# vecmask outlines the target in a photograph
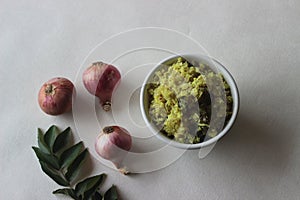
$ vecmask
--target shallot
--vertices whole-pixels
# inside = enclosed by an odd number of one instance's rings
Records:
[[[84,85],[88,92],[95,96],[99,98],[100,103],[102,107],[105,111],[109,111],[111,108],[112,99],[112,95],[121,78],[121,75],[119,71],[115,66],[101,62],[95,62],[89,67],[85,70],[82,77]]]
[[[129,172],[127,168],[123,165],[123,161],[128,152],[131,148],[132,144],[132,139],[130,133],[124,128],[117,126],[106,126],[108,127],[104,127],[102,131],[99,135],[96,140],[95,147],[96,152],[103,158],[111,161],[120,172],[124,174],[128,174]]]
[[[72,107],[72,103],[73,93],[75,90],[73,83],[69,80],[65,78],[57,77],[58,78],[53,78],[43,84],[39,91],[38,97],[38,101],[41,109],[46,113],[50,115],[59,115],[66,112],[70,111]]]

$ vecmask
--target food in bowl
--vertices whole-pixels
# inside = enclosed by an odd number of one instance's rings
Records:
[[[173,59],[161,65],[150,79],[147,85],[146,89],[148,113],[151,123],[157,127],[163,135],[179,143],[192,144],[200,143],[208,140],[216,136],[227,124],[232,114],[233,99],[231,93],[230,87],[224,78],[221,73],[216,72],[209,66],[203,63],[191,64],[182,57],[177,57],[177,59]]]

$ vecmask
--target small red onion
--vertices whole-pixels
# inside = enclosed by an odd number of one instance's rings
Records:
[[[50,115],[57,115],[70,111],[72,107],[72,96],[74,91],[75,93],[75,89],[74,86],[72,82],[65,78],[57,77],[58,78],[53,78],[43,84],[43,85],[39,91],[38,97],[38,101],[41,109],[46,113]]]
[[[130,149],[132,145],[132,139],[128,131],[125,129],[121,127],[117,126],[108,126],[106,127],[105,127],[97,138],[95,144],[95,149],[98,154],[103,158],[111,161],[121,173],[125,174],[129,173],[126,167],[122,163],[125,157]]]
[[[101,62],[95,62],[89,67],[85,70],[82,77],[85,88],[93,95],[97,96],[99,99],[100,103],[102,107],[105,111],[109,111],[111,108],[111,100],[114,90],[120,81],[121,77],[121,75],[118,69],[112,65]]]

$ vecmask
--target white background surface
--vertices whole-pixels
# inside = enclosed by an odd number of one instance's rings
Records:
[[[239,87],[241,98],[240,114],[234,127],[226,137],[218,143],[212,152],[203,161],[197,158],[197,151],[186,152],[179,160],[163,170],[131,176],[123,176],[93,159],[88,160],[87,174],[106,172],[108,176],[103,187],[104,191],[114,182],[123,200],[154,199],[299,199],[300,177],[300,127],[299,112],[300,92],[299,88],[300,62],[300,2],[295,0],[283,1],[276,0],[270,1],[247,0],[243,1],[232,0],[219,1],[215,0],[185,1],[91,1],[83,3],[82,1],[10,1],[0,0],[0,88],[1,94],[0,103],[1,107],[0,122],[0,199],[65,199],[50,193],[59,186],[42,173],[31,147],[37,145],[36,136],[37,126],[45,129],[54,123],[63,128],[70,125],[76,135],[76,130],[72,114],[67,114],[57,117],[50,117],[41,112],[37,103],[37,93],[43,82],[54,76],[64,76],[74,81],[79,67],[92,48],[97,44],[112,35],[133,28],[145,26],[154,26],[174,29],[193,37],[205,47],[211,55],[221,61],[233,74]]]

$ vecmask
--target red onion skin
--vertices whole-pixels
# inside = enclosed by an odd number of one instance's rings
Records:
[[[72,102],[73,92],[75,92],[75,90],[74,86],[72,82],[65,78],[59,77],[55,78],[53,78],[43,84],[43,85],[39,91],[38,97],[38,101],[41,109],[46,113],[50,115],[58,115],[62,114],[71,110],[72,106]]]
[[[128,131],[125,129],[121,127],[117,126],[113,126],[114,132],[110,133],[105,133],[108,134],[112,134],[110,138],[109,138],[111,142],[120,148],[126,151],[129,151],[132,145],[132,140],[130,135]]]
[[[101,105],[105,111],[109,111],[110,110],[112,95],[115,89],[119,83],[121,79],[121,75],[118,69],[112,65],[101,62],[97,62],[95,63],[94,63],[89,67],[85,70],[82,77],[85,88],[93,95],[97,96],[99,99]]]
[[[97,138],[95,144],[95,149],[98,154],[103,158],[109,160],[118,168],[120,172],[121,172],[127,175],[128,171],[124,169],[127,167],[122,166],[122,162],[124,158],[130,149],[132,145],[132,139],[128,131],[125,129],[121,127],[117,126],[108,126],[110,127],[105,127],[102,132]]]

